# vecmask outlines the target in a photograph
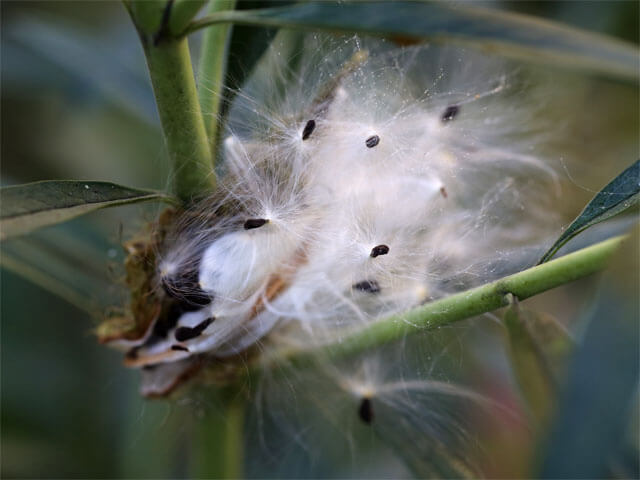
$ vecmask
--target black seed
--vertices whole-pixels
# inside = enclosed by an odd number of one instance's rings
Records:
[[[361,420],[368,425],[372,423],[374,416],[372,407],[372,403],[370,398],[365,397],[361,401],[358,411],[358,414]]]
[[[188,348],[181,345],[172,345],[171,348],[171,350],[176,351],[184,351],[189,352],[189,350]]]
[[[448,196],[448,195],[447,191],[443,185],[440,189],[440,192],[445,200]]]
[[[368,148],[372,148],[378,145],[380,140],[379,136],[377,135],[372,135],[366,139],[365,143]]]
[[[178,327],[175,331],[174,335],[176,340],[180,342],[186,341],[197,337],[215,320],[215,316],[211,318],[207,319],[202,322],[194,327]]]
[[[380,255],[386,255],[389,251],[389,247],[386,245],[382,244],[372,248],[370,255],[373,259],[374,258]]]
[[[303,141],[308,139],[314,130],[316,126],[316,123],[314,119],[307,121],[302,133],[302,139]]]
[[[377,281],[373,280],[365,280],[354,284],[352,288],[363,292],[372,293],[380,293],[380,287]]]
[[[172,303],[169,307],[165,314],[156,321],[153,327],[152,334],[149,339],[145,344],[152,344],[167,337],[169,331],[175,327],[180,317],[185,311],[180,303]]]
[[[446,108],[441,117],[441,121],[444,123],[454,120],[455,118],[458,114],[460,110],[460,107],[456,105],[451,105]]]
[[[264,225],[270,221],[267,219],[249,219],[245,221],[244,225],[244,229],[248,230],[258,228]]]

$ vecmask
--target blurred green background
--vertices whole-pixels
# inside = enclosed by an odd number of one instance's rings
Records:
[[[120,354],[96,344],[91,328],[109,306],[123,304],[120,242],[155,217],[158,206],[130,206],[100,212],[2,244],[3,268],[1,274],[1,474],[3,478],[48,478],[185,477],[199,409],[207,404],[206,395],[187,404],[142,400],[137,393],[137,373],[122,368]],[[1,183],[5,185],[48,179],[85,179],[109,181],[137,187],[164,188],[168,177],[168,166],[141,47],[122,5],[118,2],[18,2],[3,0],[0,4],[2,38],[1,47]],[[566,141],[582,151],[582,165],[569,165],[583,187],[567,193],[566,216],[570,220],[593,193],[638,156],[638,88],[595,79],[584,95],[584,104],[574,106],[585,113],[582,127]],[[541,16],[638,43],[638,1],[570,2],[471,2]],[[584,299],[596,290],[596,280],[588,279],[536,298],[531,305],[554,314],[566,323],[586,308]],[[266,40],[271,33],[246,27],[234,30],[229,82],[234,87],[247,72],[250,59],[260,54],[248,39],[258,34]],[[269,478],[271,465],[258,459],[259,445],[251,425],[247,426],[249,450],[257,456],[248,460],[247,474]],[[277,475],[331,475],[348,472],[339,465],[319,468],[308,462]],[[496,476],[508,476],[523,466],[505,466],[492,472]],[[241,9],[265,3],[244,2]]]

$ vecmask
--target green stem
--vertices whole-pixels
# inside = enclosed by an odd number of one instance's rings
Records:
[[[431,302],[410,311],[388,317],[377,322],[342,339],[338,342],[312,351],[290,351],[285,354],[276,355],[274,360],[288,359],[295,363],[309,363],[319,352],[333,357],[352,354],[397,340],[408,334],[427,331],[503,307],[508,305],[508,292],[522,300],[602,270],[613,253],[627,237],[616,237],[542,264],[485,285]]]
[[[200,106],[204,116],[205,129],[209,139],[209,143],[213,153],[211,165],[215,166],[215,155],[219,132],[218,132],[220,105],[223,95],[224,77],[226,72],[229,38],[230,40],[231,25],[226,24],[216,26],[206,29],[203,35],[198,72],[198,91]],[[213,14],[221,11],[232,10],[235,6],[236,0],[212,0],[206,13]]]
[[[244,457],[243,446],[244,438],[243,434],[246,397],[230,388],[217,391],[218,408],[212,407],[203,418],[197,420],[195,441],[193,445],[193,459],[191,467],[191,478],[208,478],[229,479],[242,478]]]
[[[210,166],[211,156],[198,100],[187,40],[187,38],[162,40],[158,42],[145,41],[144,49],[162,126],[172,166],[172,178],[175,192],[184,202],[188,202],[214,188],[216,181],[215,174]]]
[[[229,404],[226,413],[226,424],[224,448],[224,457],[222,473],[222,478],[241,478],[243,474],[243,462],[244,458],[243,451],[243,439],[244,415],[246,406],[244,402],[237,399]]]

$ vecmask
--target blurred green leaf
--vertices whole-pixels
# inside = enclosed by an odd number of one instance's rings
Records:
[[[209,144],[213,149],[213,165],[216,165],[216,149],[218,134],[218,128],[221,122],[219,117],[221,102],[224,97],[223,92],[228,60],[231,25],[221,25],[206,30],[202,38],[197,81],[199,100]],[[232,9],[235,7],[236,0],[218,0],[209,3],[207,12],[210,13]]]
[[[539,264],[546,262],[551,259],[560,248],[572,238],[589,227],[616,215],[636,204],[640,197],[640,160],[638,160],[614,179],[595,195],[585,208],[540,260]]]
[[[151,200],[172,201],[172,197],[160,192],[134,189],[106,182],[45,181],[0,188],[0,239],[27,233],[41,227],[66,221],[73,218],[103,208]]]
[[[561,329],[550,326],[549,319],[540,313],[522,309],[514,297],[511,304],[506,310],[503,317],[510,344],[510,361],[513,372],[531,412],[542,425],[546,422],[556,395],[556,379],[554,375],[552,364],[554,360],[545,347],[550,347],[552,354],[560,350],[565,350],[569,343],[567,334]],[[545,345],[540,341],[549,342]]]
[[[192,32],[210,25],[228,22],[269,27],[278,27],[327,30],[336,32],[357,32],[389,37],[400,43],[409,43],[421,40],[452,43],[467,45],[491,53],[533,62],[558,65],[567,68],[582,69],[610,76],[637,80],[639,76],[638,51],[632,44],[532,17],[489,9],[447,4],[440,2],[418,2],[398,1],[390,5],[383,2],[364,1],[351,3],[335,2],[313,2],[276,8],[226,12],[222,12],[204,17],[192,23],[188,31]]]
[[[583,339],[572,358],[568,380],[561,396],[554,423],[543,447],[540,472],[533,472],[531,478],[611,478],[612,461],[627,449],[627,432],[629,428],[637,428],[637,423],[633,425],[633,410],[636,402],[640,367],[638,360],[640,348],[640,334],[638,321],[640,280],[638,273],[640,267],[638,245],[640,230],[636,227],[634,234],[627,238],[611,262],[610,268],[604,272],[600,291],[595,304],[585,319],[588,323]],[[636,462],[634,470],[627,478],[637,478],[640,473]]]
[[[0,266],[17,274],[46,290],[62,298],[79,309],[93,315],[110,306],[120,304],[122,300],[117,296],[118,292],[115,276],[109,276],[108,262],[122,260],[118,256],[120,249],[113,248],[105,238],[91,238],[102,232],[92,232],[84,223],[70,222],[22,238],[3,241],[0,257]]]

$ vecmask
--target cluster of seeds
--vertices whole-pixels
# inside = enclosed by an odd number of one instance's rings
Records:
[[[158,293],[165,305],[142,339],[128,345],[127,364],[144,368],[144,392],[164,392],[203,356],[223,358],[256,346],[308,348],[337,340],[345,333],[445,294],[483,281],[512,267],[499,257],[531,238],[531,226],[520,226],[525,203],[543,211],[548,167],[534,155],[535,140],[522,135],[530,118],[527,108],[516,105],[510,91],[512,79],[501,62],[461,50],[424,47],[397,48],[382,41],[363,46],[359,39],[329,40],[312,37],[304,40],[302,54],[287,52],[276,42],[231,106],[221,153],[220,192],[188,212],[165,242],[157,268]],[[370,400],[365,398],[358,409],[363,422],[370,423],[374,417]],[[536,212],[528,213],[535,227]]]

